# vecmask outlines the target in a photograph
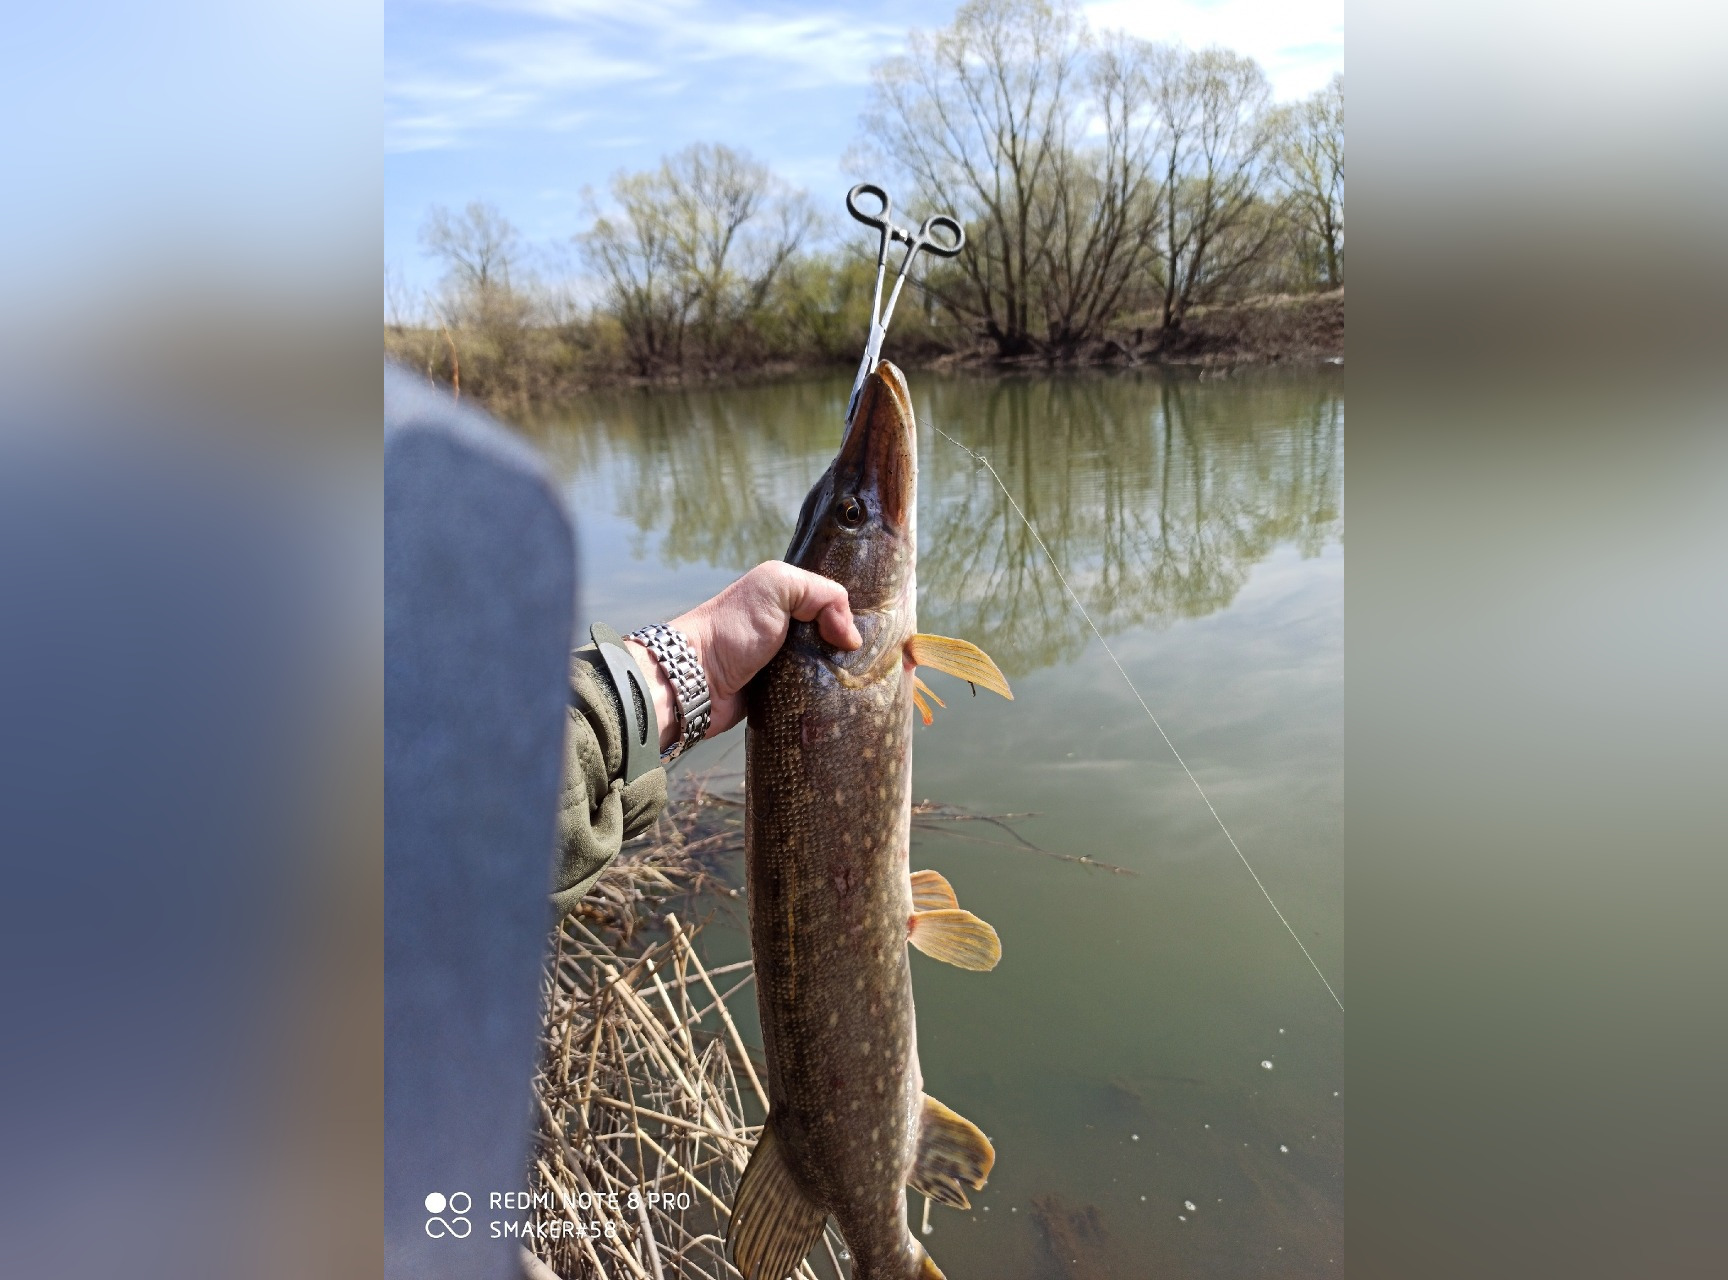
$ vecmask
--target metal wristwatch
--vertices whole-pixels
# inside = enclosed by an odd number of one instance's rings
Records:
[[[679,738],[660,758],[669,763],[705,737],[711,718],[711,697],[707,679],[699,659],[685,636],[667,624],[655,623],[631,633],[626,638],[636,640],[653,654],[666,674],[676,692]]]

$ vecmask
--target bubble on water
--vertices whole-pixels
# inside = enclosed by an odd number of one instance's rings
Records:
[[[1179,1221],[1187,1222],[1187,1219],[1185,1215],[1178,1215]]]
[[[1288,1153],[1289,1149],[1287,1145],[1281,1144],[1279,1149],[1283,1153]]]
[[[1203,1123],[1203,1128],[1207,1129],[1211,1128],[1210,1127],[1209,1123],[1205,1123],[1204,1125]]]
[[[983,1211],[988,1212],[990,1207],[986,1205],[987,1206],[983,1206]]]
[[[1131,1140],[1135,1141],[1139,1141],[1139,1134],[1131,1134]]]
[[[1282,1035],[1286,1033],[1285,1029],[1281,1027],[1278,1030],[1278,1034]]]
[[[1145,1202],[1148,1198],[1143,1194],[1140,1198],[1141,1202]]]
[[[1184,1206],[1188,1211],[1193,1212],[1197,1211],[1196,1205],[1191,1201],[1184,1200]]]
[[[841,1260],[850,1260],[850,1256],[848,1252],[844,1250],[841,1250],[838,1255]]]
[[[1270,1060],[1263,1060],[1260,1065],[1264,1070],[1272,1070],[1274,1063]]]

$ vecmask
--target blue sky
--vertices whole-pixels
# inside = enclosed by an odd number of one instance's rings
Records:
[[[691,141],[716,141],[747,149],[795,184],[836,205],[851,180],[841,161],[856,138],[872,62],[899,51],[910,28],[945,26],[958,6],[955,0],[886,0],[863,6],[772,0],[721,3],[696,0],[387,0],[385,39],[385,259],[391,271],[414,286],[430,286],[438,273],[420,251],[416,234],[429,206],[484,199],[500,207],[533,246],[556,252],[581,227],[583,187],[603,193],[607,179],[620,168],[643,169]],[[1343,67],[1343,0],[1107,0],[1083,6],[1095,29],[1124,29],[1148,38],[1230,46],[1261,61],[1279,98],[1303,97]]]

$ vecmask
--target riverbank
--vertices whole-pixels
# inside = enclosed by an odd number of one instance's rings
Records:
[[[1269,296],[1226,305],[1194,308],[1176,333],[1165,336],[1148,327],[1133,332],[1137,341],[1124,342],[1119,338],[1107,339],[1095,354],[1094,363],[1142,363],[1217,367],[1236,365],[1337,363],[1343,361],[1345,332],[1344,289],[1319,294]]]
[[[1242,366],[1342,363],[1344,351],[1344,289],[1319,294],[1278,295],[1192,309],[1176,331],[1164,333],[1154,315],[1128,318],[1103,339],[1066,351],[1003,357],[988,345],[961,341],[964,336],[933,325],[894,330],[887,353],[904,368],[963,368],[980,372],[1083,367],[1190,367],[1211,373]],[[667,368],[648,375],[634,370],[621,357],[615,336],[602,321],[580,326],[518,328],[505,331],[398,328],[385,331],[387,355],[490,405],[511,405],[569,399],[598,389],[732,386],[773,380],[810,369],[853,369],[856,357],[837,358],[826,353],[797,357],[766,355],[759,359],[728,366]]]

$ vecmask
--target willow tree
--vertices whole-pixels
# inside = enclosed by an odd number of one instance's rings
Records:
[[[1088,39],[1083,20],[1072,3],[1053,5],[1043,0],[972,0],[960,9],[951,26],[936,33],[912,32],[906,53],[877,64],[864,123],[869,149],[910,177],[920,202],[956,213],[968,227],[968,248],[958,261],[959,279],[943,296],[959,318],[974,324],[1006,355],[1032,351],[1044,333],[1043,272],[1058,232],[1058,220],[1048,195],[1074,131]]]
[[[1332,288],[1344,283],[1344,79],[1340,72],[1321,90],[1280,112],[1275,156],[1277,173],[1288,195],[1287,210],[1304,243],[1306,254],[1316,268],[1315,275]]]
[[[1096,143],[1059,150],[1040,204],[1047,212],[1048,239],[1037,282],[1043,305],[1049,347],[1068,350],[1100,334],[1119,313],[1140,305],[1154,263],[1160,188],[1152,167],[1159,129],[1147,82],[1138,68],[1148,46],[1128,36],[1112,35],[1087,59],[1081,115]]]
[[[970,323],[1005,355],[1066,352],[1098,338],[1125,312],[1160,309],[1165,329],[1176,328],[1189,305],[1211,295],[1267,256],[1272,224],[1263,193],[1269,95],[1265,75],[1251,59],[1220,50],[1195,52],[1112,33],[1095,39],[1074,4],[1047,0],[971,0],[942,32],[911,34],[906,53],[877,64],[865,119],[866,151],[910,180],[919,201],[958,213],[968,225],[968,248],[955,266],[932,277],[932,286],[956,318]]]
[[[599,216],[578,239],[587,262],[603,282],[610,306],[624,330],[633,361],[642,372],[684,363],[691,354],[708,360],[724,355],[766,303],[775,281],[812,227],[814,219],[804,194],[789,191],[764,165],[742,152],[716,144],[695,144],[667,158],[653,171],[616,174],[610,186],[615,211]]]
[[[444,275],[432,307],[440,323],[479,341],[467,350],[468,386],[482,394],[520,394],[527,387],[528,332],[540,317],[534,294],[536,282],[526,266],[527,256],[519,231],[495,206],[477,200],[456,213],[441,205],[431,206],[419,233],[422,246],[444,266]],[[446,335],[452,345],[453,377],[456,371],[456,337]]]
[[[1215,297],[1262,262],[1276,237],[1279,219],[1267,216],[1268,167],[1276,122],[1267,75],[1253,59],[1219,47],[1194,51],[1168,45],[1146,47],[1140,64],[1159,120],[1158,164],[1163,192],[1160,250],[1162,275],[1161,322],[1166,333],[1178,329],[1191,305]]]

